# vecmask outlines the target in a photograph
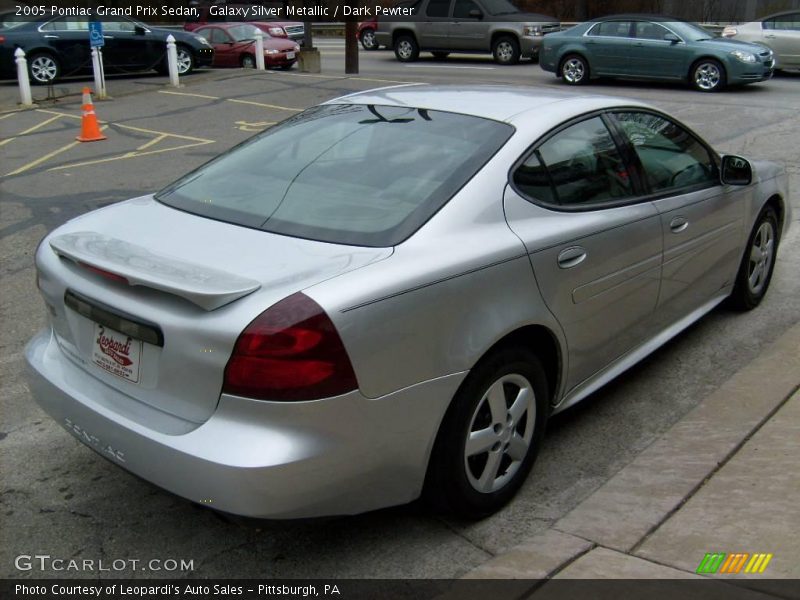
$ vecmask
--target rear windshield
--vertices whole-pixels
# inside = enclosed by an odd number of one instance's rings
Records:
[[[368,105],[327,105],[312,108],[240,145],[159,192],[155,198],[166,204],[202,216],[281,234],[327,242],[378,247],[395,245],[410,236],[453,196],[512,135],[512,126],[481,118],[415,108]]]

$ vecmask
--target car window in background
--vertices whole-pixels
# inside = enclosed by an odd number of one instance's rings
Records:
[[[88,23],[88,19],[77,18],[73,17],[62,17],[53,20],[41,26],[41,31],[88,31],[89,27]]]
[[[506,0],[483,0],[483,4],[490,15],[495,16],[515,14],[520,12],[518,8]]]
[[[525,161],[514,174],[514,181],[519,190],[537,200],[571,206],[618,200],[633,196],[633,190],[627,168],[609,131],[600,117],[595,117],[571,126],[557,133],[540,145],[532,157]]]
[[[208,41],[213,44],[223,44],[232,41],[225,31],[219,28],[212,28],[203,32],[207,37]]]
[[[481,12],[480,8],[476,3],[471,0],[456,0],[453,17],[456,18],[470,18],[469,11],[477,10]]]
[[[25,19],[21,16],[17,16],[14,12],[8,12],[0,14],[0,30],[8,30],[13,29],[20,26],[29,21],[29,19]]]
[[[794,31],[800,31],[800,13],[796,13],[794,14],[782,15],[763,22],[763,28],[766,29],[787,30]]]
[[[631,22],[623,21],[608,21],[597,24],[591,31],[589,35],[597,36],[618,37],[630,37]]]
[[[450,3],[450,0],[430,0],[426,9],[426,16],[431,17],[447,17]]]
[[[630,112],[628,113],[615,113],[615,117],[632,145],[642,165],[647,182],[652,192],[660,192],[683,188],[715,185],[719,183],[715,162],[707,149],[691,134],[671,121],[658,115],[645,112]]]
[[[395,245],[407,238],[447,202],[506,141],[513,132],[512,126],[486,119],[450,113],[402,107],[351,105],[323,105],[306,111],[265,132],[178,181],[158,194],[157,199],[168,205],[200,215],[271,232],[327,242],[382,247]]]
[[[239,25],[228,28],[228,33],[235,41],[254,40],[256,36],[257,31],[259,31],[257,27],[250,25]]]
[[[133,22],[121,20],[108,20],[103,22],[103,31],[113,32],[134,33],[136,25]]]
[[[714,33],[696,24],[683,21],[676,21],[669,24],[684,40],[695,41],[709,40],[717,37]]]
[[[664,36],[670,33],[666,28],[656,23],[639,21],[635,23],[636,38],[640,39],[655,40],[664,40]]]

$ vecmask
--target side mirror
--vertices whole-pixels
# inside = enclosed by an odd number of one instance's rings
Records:
[[[136,25],[134,29],[135,36],[136,35],[144,35],[148,32],[147,31],[144,27],[137,25]]]
[[[673,44],[676,44],[680,42],[680,38],[675,34],[673,33],[668,33],[666,34],[665,34],[663,40],[668,41]]]
[[[479,19],[479,20],[483,18],[483,13],[478,9],[471,9],[468,13],[468,17],[470,18]]]
[[[750,162],[741,157],[733,155],[724,155],[722,159],[721,180],[723,184],[744,186],[749,185],[752,181],[752,168]]]

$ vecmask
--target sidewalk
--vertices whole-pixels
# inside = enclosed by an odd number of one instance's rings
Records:
[[[790,587],[782,580],[800,578],[800,420],[800,324],[787,331],[759,357],[724,384],[586,500],[544,532],[465,575],[469,579],[517,578],[522,579],[718,579],[727,591],[759,590],[758,597],[800,598],[800,586]],[[722,561],[714,573],[696,574],[707,553],[737,554],[748,553],[739,572],[721,572],[735,570],[736,560],[726,568]],[[773,554],[763,573],[744,573],[756,553]],[[533,597],[538,598],[549,586],[539,584]]]

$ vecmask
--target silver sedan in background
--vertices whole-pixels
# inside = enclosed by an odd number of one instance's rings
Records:
[[[522,485],[539,451],[548,417],[582,400],[724,301],[739,309],[754,309],[767,292],[780,240],[791,220],[786,174],[780,165],[720,155],[687,127],[651,106],[627,99],[507,87],[399,86],[349,95],[306,110],[211,161],[158,193],[130,200],[76,218],[47,235],[36,252],[37,279],[51,323],[26,348],[34,395],[44,409],[78,439],[121,467],[194,502],[233,514],[280,518],[356,513],[426,497],[437,506],[475,519],[502,508]]]
[[[759,20],[738,25],[725,26],[721,36],[742,41],[758,43],[766,46],[773,50],[775,59],[775,69],[800,69],[800,11],[789,11],[768,16]]]

